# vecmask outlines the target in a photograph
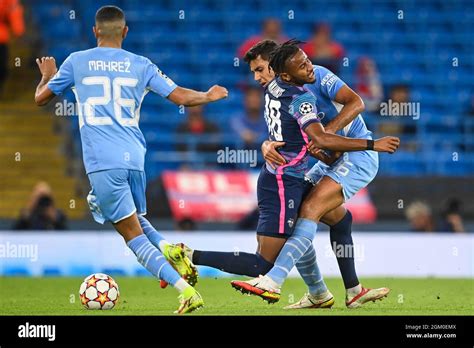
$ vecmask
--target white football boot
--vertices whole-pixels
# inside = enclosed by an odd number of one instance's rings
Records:
[[[305,295],[297,302],[287,306],[283,309],[299,309],[308,308],[308,309],[312,308],[316,309],[317,308],[324,308],[328,309],[332,307],[335,301],[334,297],[330,291],[326,291],[326,292],[318,296],[314,296],[309,293],[305,293]]]

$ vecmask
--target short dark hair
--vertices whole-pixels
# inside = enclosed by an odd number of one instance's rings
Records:
[[[244,62],[249,63],[253,60],[257,59],[258,56],[261,56],[262,59],[269,61],[271,53],[278,47],[278,45],[275,41],[267,39],[259,42],[250,48],[246,53],[244,57]]]
[[[291,39],[280,45],[273,51],[271,55],[269,64],[275,73],[275,74],[279,74],[285,71],[286,66],[286,62],[296,54],[300,49],[298,45],[304,42],[295,39]]]
[[[122,20],[125,21],[125,15],[124,13],[119,7],[111,5],[107,5],[102,7],[96,12],[95,19],[96,22],[109,22]]]

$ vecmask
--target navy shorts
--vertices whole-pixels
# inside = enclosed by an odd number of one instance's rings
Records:
[[[304,192],[307,187],[303,178],[299,178],[284,174],[273,174],[269,172],[264,164],[260,173],[257,184],[257,191],[259,214],[259,219],[257,227],[257,234],[274,237],[288,238],[292,235],[296,222],[300,205],[303,199]]]

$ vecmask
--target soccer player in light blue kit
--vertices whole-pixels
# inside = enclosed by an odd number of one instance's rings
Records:
[[[309,231],[314,235],[317,229],[317,223],[321,221],[330,226],[331,243],[335,252],[346,290],[346,304],[348,308],[355,308],[369,301],[381,298],[389,292],[388,288],[368,289],[362,287],[356,275],[352,250],[353,244],[351,234],[352,215],[343,206],[344,202],[372,181],[378,171],[378,155],[373,151],[365,151],[347,152],[332,163],[318,162],[306,175],[306,180],[315,186],[301,204],[299,216],[294,235]],[[315,104],[325,133],[335,133],[352,139],[357,138],[372,140],[371,132],[367,129],[360,113],[363,109],[363,101],[344,82],[324,67],[312,65],[304,52],[293,43],[290,51],[286,50],[286,56],[279,63],[280,72],[287,81],[308,89],[315,97]],[[271,299],[279,298],[280,287],[293,264],[302,261],[301,249],[295,249],[292,245],[304,243],[288,239],[275,262],[275,266],[265,277],[253,279],[242,285],[254,288],[249,292],[260,295],[267,293]],[[266,39],[255,46],[261,52],[250,60],[250,68],[254,72],[255,78],[262,86],[266,86],[275,76],[265,56],[278,49],[278,44]],[[280,141],[267,141],[262,146],[264,157],[272,167],[285,166],[287,161],[277,150],[286,144]],[[323,134],[313,136],[308,148],[314,156],[319,154],[321,148],[328,148]],[[314,304],[317,300],[311,293],[307,293],[300,301],[286,308],[314,308]],[[341,254],[337,252],[341,245],[350,252]],[[395,151],[399,143],[398,138],[392,138]],[[317,265],[315,260],[314,268],[317,272]]]
[[[180,293],[180,306],[176,312],[181,314],[190,312],[202,306],[203,301],[200,295],[193,287],[197,280],[197,274],[194,266],[179,248],[175,248],[160,235],[143,216],[146,212],[144,163],[146,148],[144,137],[138,126],[141,102],[150,90],[178,105],[191,106],[204,104],[225,98],[228,93],[224,87],[214,86],[205,93],[179,87],[148,59],[121,49],[122,43],[128,32],[123,11],[116,6],[104,6],[96,12],[94,31],[98,44],[96,48],[72,53],[57,70],[54,58],[46,56],[36,61],[43,76],[35,93],[35,103],[40,106],[46,104],[69,88],[73,89],[77,103],[84,164],[92,189],[87,198],[94,218],[99,224],[110,221],[122,236],[141,264],[156,277],[174,286]]]

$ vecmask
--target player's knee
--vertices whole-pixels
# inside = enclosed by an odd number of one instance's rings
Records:
[[[143,230],[144,227],[148,227],[150,224],[150,222],[143,216],[139,214],[137,214],[137,217],[140,224]]]
[[[319,208],[318,206],[315,206],[305,201],[303,203],[300,208],[299,217],[315,221],[319,221],[321,219],[322,215],[323,212]]]

